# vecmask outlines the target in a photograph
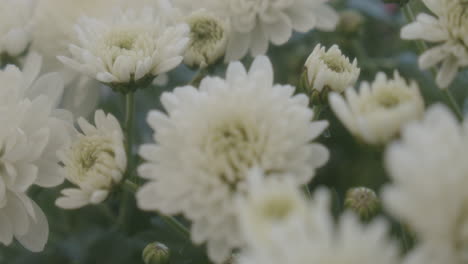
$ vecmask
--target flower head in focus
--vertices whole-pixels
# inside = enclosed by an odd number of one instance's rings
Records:
[[[78,119],[78,123],[83,133],[77,135],[76,139],[69,148],[60,154],[65,170],[66,179],[79,187],[77,188],[69,188],[62,190],[63,197],[58,198],[56,202],[57,206],[67,209],[75,209],[90,204],[97,204],[105,200],[114,184],[120,182],[125,172],[127,162],[123,139],[123,133],[117,119],[111,114],[106,114],[101,110],[95,111],[95,127],[82,118]]]
[[[8,63],[10,58],[13,59],[25,52],[31,41],[31,18],[35,9],[35,0],[0,0],[0,67],[4,64]]]
[[[450,110],[446,106],[436,105],[429,108],[422,120],[410,123],[402,131],[401,140],[393,143],[387,148],[385,155],[386,167],[392,182],[384,188],[382,198],[387,211],[408,227],[415,235],[419,243],[409,256],[406,263],[425,263],[429,264],[442,263],[466,263],[468,259],[467,253],[468,245],[468,194],[465,189],[468,184],[468,166],[466,160],[468,153],[468,122],[467,118],[461,124]]]
[[[353,135],[367,143],[372,144],[384,144],[393,138],[398,135],[402,126],[410,121],[420,118],[424,111],[424,102],[419,90],[418,85],[414,82],[408,83],[395,71],[393,79],[388,79],[384,73],[378,73],[374,82],[370,84],[366,82],[362,83],[358,93],[352,88],[348,88],[345,92],[346,101],[342,96],[336,93],[332,93],[329,99],[331,107],[337,116],[345,126]]]
[[[294,87],[273,84],[273,69],[268,57],[259,56],[254,61],[248,73],[241,63],[235,62],[229,65],[225,79],[208,77],[201,81],[199,90],[189,86],[177,88],[172,92],[163,94],[161,100],[167,113],[152,110],[148,117],[148,123],[155,131],[154,138],[156,144],[143,145],[139,153],[147,162],[138,168],[140,176],[152,180],[138,191],[137,198],[139,207],[146,210],[158,210],[166,214],[182,213],[193,222],[192,229],[192,240],[197,243],[207,242],[208,254],[213,261],[220,262],[226,259],[230,254],[231,249],[241,244],[235,202],[235,197],[240,193],[245,192],[249,169],[257,167],[265,172],[267,178],[285,174],[291,175],[292,180],[299,184],[305,184],[314,176],[316,168],[322,166],[328,159],[328,149],[312,141],[321,134],[328,124],[324,121],[312,122],[313,114],[308,107],[308,98],[304,95],[294,95]]]
[[[88,17],[82,17],[76,27],[76,31],[78,35],[79,43],[70,45],[71,58],[62,56],[58,57],[63,63],[108,85],[118,92],[125,93],[148,86],[158,75],[165,73],[179,65],[183,59],[183,53],[188,43],[189,27],[183,23],[175,24],[171,16],[174,12],[166,10],[156,10],[150,7],[136,10],[128,9],[117,14],[109,20],[100,20]]]
[[[418,15],[416,21],[404,26],[401,32],[402,39],[419,39],[434,43],[436,44],[421,55],[419,59],[419,64],[422,69],[428,69],[442,63],[435,80],[440,88],[447,88],[455,78],[460,68],[468,67],[468,6],[464,0],[423,0],[426,6],[433,12],[435,16],[423,13]]]
[[[38,78],[41,65],[41,57],[34,53],[30,53],[27,57],[23,71],[12,65],[8,65],[5,69],[0,71],[0,117],[2,124],[0,131],[0,204],[0,242],[8,246],[14,237],[27,249],[36,252],[41,251],[47,242],[49,230],[47,220],[41,209],[27,196],[27,192],[32,185],[36,185],[46,188],[56,186],[63,182],[62,168],[60,167],[57,152],[66,147],[70,140],[70,132],[71,123],[66,112],[55,109],[55,108],[63,90],[63,81],[58,74],[53,73],[44,75]]]
[[[359,78],[360,70],[357,66],[357,61],[356,59],[351,63],[349,59],[342,54],[338,46],[334,45],[327,50],[319,44],[318,44],[308,58],[305,64],[306,86],[311,94],[318,93],[318,94],[323,93],[327,94],[328,91],[333,91],[341,94],[345,89],[353,86]]]
[[[204,10],[199,10],[189,15],[186,19],[186,21],[190,27],[190,41],[184,56],[184,63],[192,67],[196,66],[205,67],[214,63],[223,56],[226,50],[227,41],[229,33],[229,26],[226,21]]]

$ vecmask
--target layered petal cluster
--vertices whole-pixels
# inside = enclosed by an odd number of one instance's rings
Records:
[[[40,57],[32,53],[27,59],[23,72],[14,66],[10,65],[0,72],[0,118],[2,122],[0,133],[0,242],[6,245],[10,244],[14,236],[24,247],[32,251],[41,251],[44,247],[48,237],[48,226],[46,218],[39,207],[27,196],[26,192],[33,184],[43,187],[53,187],[63,182],[63,176],[57,152],[66,147],[70,140],[71,119],[67,113],[54,109],[63,90],[63,81],[58,74],[49,74],[37,78],[40,69],[41,61]]]
[[[375,220],[367,226],[363,225],[355,215],[349,212],[342,215],[336,225],[330,210],[330,200],[328,190],[318,189],[310,202],[300,201],[295,197],[300,196],[299,189],[294,190],[287,188],[282,189],[270,184],[257,187],[256,192],[250,192],[251,195],[244,204],[245,215],[255,214],[260,217],[266,208],[276,208],[275,217],[267,217],[271,220],[269,224],[261,223],[260,229],[255,217],[241,217],[242,231],[247,239],[248,247],[244,250],[239,258],[239,264],[281,264],[285,263],[298,264],[312,263],[343,264],[371,264],[375,263],[392,264],[399,263],[397,246],[388,239],[388,225],[382,220]],[[258,230],[264,230],[267,232],[269,240],[259,240],[266,234],[258,234]],[[271,186],[275,189],[268,190]],[[274,190],[278,191],[275,195]]]
[[[71,57],[58,56],[59,60],[76,70],[84,73],[100,82],[108,84],[119,92],[124,92],[149,85],[156,76],[165,73],[179,65],[183,58],[183,53],[188,43],[189,26],[183,23],[174,23],[172,8],[162,9],[149,8],[120,10],[110,19],[97,19],[84,16],[75,27],[78,38],[78,43],[69,45]]]
[[[305,66],[307,77],[307,83],[311,90],[315,90],[319,92],[325,89],[341,93],[347,88],[354,86],[360,75],[360,70],[357,66],[357,61],[355,58],[351,64],[349,58],[345,57],[337,45],[334,45],[327,50],[319,44],[318,44],[308,58],[305,64]]]
[[[205,8],[229,19],[231,28],[225,60],[230,61],[237,60],[243,57],[249,52],[254,56],[266,53],[270,42],[276,45],[281,45],[287,42],[292,35],[293,31],[306,32],[315,28],[327,31],[333,31],[338,23],[339,17],[335,11],[326,4],[327,0],[266,0],[262,1],[240,0],[203,0],[195,2],[188,0],[176,0],[176,5],[182,8],[194,10],[200,8]]]
[[[450,263],[459,264],[468,262],[466,251],[468,247],[468,195],[466,191],[468,184],[468,166],[466,160],[468,153],[468,120],[460,124],[454,115],[445,106],[436,105],[428,109],[423,120],[409,124],[403,129],[401,140],[390,145],[386,152],[385,158],[386,164],[392,183],[384,189],[383,196],[384,204],[394,216],[408,227],[420,243],[407,259],[407,263]]]
[[[56,201],[57,206],[67,209],[74,209],[79,208],[88,204],[98,204],[105,200],[110,192],[114,184],[120,182],[125,172],[127,161],[124,145],[124,139],[122,130],[118,121],[112,114],[106,114],[101,110],[95,111],[94,126],[83,118],[78,118],[78,123],[83,133],[77,133],[74,141],[69,148],[60,153],[60,157],[65,169],[66,179],[80,188],[69,188],[62,190],[63,197],[58,198]]]
[[[185,52],[184,59],[184,63],[191,67],[196,66],[201,67],[205,67],[214,63],[225,54],[229,32],[229,25],[227,21],[205,10],[196,10],[185,19],[190,27],[190,42]]]
[[[422,13],[418,15],[416,21],[405,26],[401,32],[402,39],[419,39],[434,43],[434,46],[420,56],[419,60],[419,64],[422,69],[428,69],[434,66],[441,64],[439,71],[436,78],[437,83],[440,88],[447,88],[455,78],[460,68],[468,66],[468,7],[465,0],[422,0],[425,4],[433,13],[433,15]]]
[[[398,135],[402,126],[408,122],[419,118],[423,115],[424,109],[424,102],[419,90],[418,85],[414,82],[408,83],[395,71],[393,79],[388,79],[384,73],[378,73],[374,82],[370,84],[364,81],[361,85],[358,93],[351,87],[345,91],[346,100],[340,95],[336,93],[331,94],[329,100],[332,109],[340,120],[353,135],[367,143],[372,144],[384,144],[393,138]]]
[[[22,54],[27,48],[31,41],[31,21],[35,8],[35,0],[1,0],[0,5],[0,66],[2,63],[2,57],[15,57]]]
[[[144,145],[140,150],[140,154],[147,162],[140,166],[138,171],[141,176],[151,180],[137,194],[139,208],[150,210],[159,210],[166,214],[182,213],[193,222],[192,229],[192,239],[197,243],[207,242],[209,256],[216,262],[221,262],[229,256],[230,250],[241,244],[235,198],[238,194],[246,191],[246,183],[250,169],[256,167],[264,171],[269,178],[279,174],[288,174],[296,184],[304,184],[314,176],[316,168],[322,166],[328,159],[328,150],[321,145],[312,142],[327,126],[327,122],[311,122],[314,113],[308,108],[308,98],[304,95],[294,95],[294,87],[273,84],[273,68],[268,58],[261,56],[256,58],[248,72],[240,62],[234,62],[229,65],[225,79],[210,76],[202,80],[199,89],[189,86],[177,88],[172,92],[163,94],[161,100],[167,113],[152,110],[148,117],[148,123],[155,130],[154,139],[157,143]]]

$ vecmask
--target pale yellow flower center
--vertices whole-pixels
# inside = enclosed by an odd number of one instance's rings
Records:
[[[266,219],[270,219],[274,221],[279,221],[283,220],[289,216],[293,212],[295,208],[295,202],[287,197],[279,196],[277,197],[270,197],[266,202],[261,205],[260,212]]]
[[[213,127],[206,135],[202,148],[214,161],[208,170],[219,176],[222,181],[231,186],[232,189],[236,189],[238,183],[244,180],[247,170],[253,167],[260,160],[260,156],[263,150],[261,146],[259,134],[256,125],[248,124],[238,120],[231,120],[231,122],[224,122],[217,127]]]

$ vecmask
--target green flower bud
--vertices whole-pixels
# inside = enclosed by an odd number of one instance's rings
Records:
[[[169,262],[170,255],[170,251],[168,247],[161,243],[157,242],[153,242],[153,243],[148,244],[143,251],[142,257],[145,264],[168,264]]]
[[[355,187],[357,188],[352,188],[347,191],[345,202],[345,207],[350,209],[359,215],[363,220],[367,220],[376,215],[380,206],[380,201],[374,191],[368,188],[364,187]]]
[[[354,10],[346,10],[341,12],[340,13],[340,21],[337,28],[340,32],[342,32],[346,34],[354,34],[358,33],[365,20],[364,16],[359,12]]]

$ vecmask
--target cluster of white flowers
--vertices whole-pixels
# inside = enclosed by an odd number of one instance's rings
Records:
[[[356,59],[351,61],[336,44],[327,49],[318,43],[305,63],[303,75],[296,78],[309,95],[299,93],[293,86],[275,84],[272,63],[265,55],[270,44],[281,45],[287,42],[295,31],[305,33],[315,28],[327,31],[335,30],[339,16],[324,0],[53,0],[0,0],[0,196],[0,244],[9,245],[16,239],[27,249],[36,252],[44,249],[49,233],[47,217],[27,193],[33,185],[43,188],[55,187],[67,180],[73,187],[63,188],[54,205],[65,210],[104,203],[108,197],[123,197],[121,206],[107,209],[120,211],[119,221],[125,218],[126,195],[119,195],[131,188],[140,209],[160,212],[164,218],[179,214],[190,221],[190,239],[197,244],[206,244],[208,257],[215,263],[223,263],[237,251],[239,264],[327,263],[332,264],[411,264],[468,263],[468,162],[468,117],[461,124],[445,106],[434,105],[425,113],[425,103],[416,82],[407,82],[396,70],[392,79],[380,71],[372,83],[362,82],[357,92],[354,87],[361,73]],[[388,236],[389,225],[382,219],[372,219],[380,207],[380,199],[372,189],[362,187],[350,189],[344,204],[360,216],[348,211],[332,216],[329,190],[318,188],[311,195],[308,184],[329,159],[329,149],[317,141],[328,126],[312,108],[324,109],[328,106],[355,138],[368,144],[387,147],[385,154],[385,165],[391,180],[383,189],[382,200],[387,211],[415,236],[415,245],[406,256],[400,257],[398,247]],[[400,32],[403,39],[421,39],[436,44],[419,57],[420,68],[426,69],[442,64],[435,81],[442,88],[447,88],[461,69],[468,66],[468,0],[422,0],[434,15],[421,14]],[[203,73],[214,69],[224,56],[228,65],[224,77],[203,76],[184,86],[163,93],[160,99],[163,109],[149,111],[147,122],[153,131],[153,142],[137,147],[133,145],[134,92],[168,78],[167,74],[182,63]],[[99,85],[107,86],[127,97],[125,133],[115,115],[96,109]],[[156,246],[166,253],[170,250],[161,244],[154,244],[143,254],[145,260],[155,257],[152,251]],[[248,70],[239,60],[249,53],[254,57]],[[139,186],[131,180],[137,174],[148,181]],[[76,127],[71,113],[58,106],[76,110]],[[93,112],[94,123],[87,121],[86,114]],[[317,94],[327,100],[308,101]],[[65,93],[65,85],[72,87],[73,92]],[[45,68],[37,51],[45,56]]]
[[[430,9],[436,17],[423,13],[418,15],[417,20],[409,24],[402,29],[401,33],[402,39],[421,39],[430,42],[437,44],[420,56],[419,62],[421,69],[428,69],[440,63],[443,63],[437,75],[436,81],[440,88],[447,88],[455,78],[460,68],[468,66],[468,6],[465,0],[423,0],[424,4]]]
[[[22,72],[16,66],[10,65],[0,72],[0,118],[2,122],[0,133],[0,242],[7,245],[11,243],[14,236],[24,247],[32,251],[39,251],[43,249],[48,237],[48,225],[46,217],[38,206],[27,195],[28,188],[34,184],[43,187],[53,187],[63,182],[63,174],[57,153],[70,142],[70,123],[65,112],[54,109],[63,90],[63,82],[58,74],[50,74],[37,78],[40,70],[41,58],[35,54],[30,54]]]
[[[144,145],[139,152],[147,162],[139,167],[140,175],[151,180],[137,194],[139,207],[148,210],[159,210],[166,214],[182,213],[193,222],[192,229],[192,239],[198,243],[208,241],[208,255],[218,263],[229,256],[230,250],[241,245],[235,202],[236,195],[245,191],[249,168],[259,167],[269,176],[276,177],[281,174],[288,174],[297,184],[305,184],[313,177],[315,170],[328,160],[328,150],[318,143],[310,143],[327,127],[327,122],[311,122],[314,113],[308,108],[308,98],[304,95],[293,96],[294,87],[273,84],[273,68],[268,58],[261,56],[255,59],[248,73],[240,62],[231,63],[227,69],[226,78],[208,77],[201,82],[199,90],[190,86],[177,88],[171,93],[162,94],[161,100],[168,114],[157,111],[149,112],[148,123],[155,130],[154,139],[158,145]]]
[[[266,54],[270,42],[276,45],[281,45],[287,42],[290,38],[294,30],[301,32],[306,32],[314,28],[327,31],[331,31],[335,29],[339,19],[338,14],[330,7],[326,4],[327,0],[269,0],[261,1],[239,0],[202,0],[195,2],[191,0],[175,0],[175,5],[180,8],[192,12],[198,9],[203,8],[228,19],[230,26],[230,30],[225,59],[227,62],[240,59],[250,52],[253,56]]]

